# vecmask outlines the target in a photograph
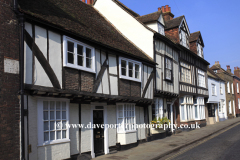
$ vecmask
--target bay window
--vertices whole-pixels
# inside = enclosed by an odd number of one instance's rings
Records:
[[[159,117],[160,119],[163,118],[163,99],[161,98],[156,98],[155,100],[155,104],[152,109],[152,119],[156,118],[158,121]]]
[[[63,52],[64,50],[63,57],[63,64],[64,66],[86,71],[95,73],[95,53],[94,48],[88,45],[71,38],[66,36],[63,36]]]
[[[205,87],[205,74],[202,70],[198,69],[198,86],[203,87]]]
[[[135,104],[127,103],[123,103],[125,104],[117,104],[117,119],[118,129],[118,133],[120,133],[136,131],[136,127],[135,110]]]
[[[191,76],[190,65],[187,64],[183,62],[180,62],[181,70],[181,81],[187,83],[191,83]]]
[[[171,81],[173,80],[172,75],[172,59],[171,59],[167,57],[165,57],[165,79]]]
[[[195,99],[194,98],[194,103],[193,101],[193,97],[190,96],[180,97],[180,117],[181,121],[185,121],[200,120],[205,119],[205,111],[204,98],[199,97]]]
[[[120,57],[119,60],[119,66],[120,78],[136,81],[141,82],[141,63],[139,62],[124,58]]]
[[[40,146],[43,145],[58,143],[69,141],[69,130],[66,126],[69,120],[69,101],[65,100],[51,99],[50,100],[44,99],[39,99],[38,102],[38,142]]]

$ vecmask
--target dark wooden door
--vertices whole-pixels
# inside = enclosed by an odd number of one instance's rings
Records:
[[[168,104],[167,105],[167,109],[168,115],[168,119],[171,120],[171,107],[170,106],[172,105]]]
[[[94,131],[94,148],[95,156],[101,155],[104,154],[104,128],[100,126],[103,124],[104,124],[103,111],[104,110],[94,110],[93,113],[93,124],[95,124],[95,128],[93,129]]]

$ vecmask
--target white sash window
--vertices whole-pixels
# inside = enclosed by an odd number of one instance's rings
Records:
[[[181,70],[181,81],[187,83],[191,83],[191,76],[190,65],[187,64],[183,62],[180,62]]]
[[[198,69],[198,86],[203,87],[205,87],[205,74],[202,70]]]

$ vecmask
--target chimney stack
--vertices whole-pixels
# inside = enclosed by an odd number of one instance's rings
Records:
[[[227,65],[227,72],[231,73],[230,65]]]
[[[238,67],[234,67],[234,75],[240,78],[240,68]]]
[[[93,5],[94,0],[87,0],[87,4]],[[84,1],[86,0],[82,0]]]
[[[220,66],[219,61],[215,61],[215,64],[213,64],[219,68],[221,68],[221,64]]]
[[[172,20],[174,16],[171,12],[171,7],[168,6],[170,5],[165,5],[167,6],[163,6],[160,8],[159,6],[158,11],[161,10],[163,14],[165,21]]]

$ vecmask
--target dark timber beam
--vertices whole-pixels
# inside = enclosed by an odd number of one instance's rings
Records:
[[[57,78],[55,73],[47,60],[39,48],[33,40],[32,38],[26,30],[24,30],[24,39],[29,47],[32,51],[32,52],[36,57],[41,65],[48,76],[53,86],[54,87],[58,89],[61,89],[60,84]]]
[[[153,70],[150,75],[145,86],[143,90],[142,98],[144,98],[147,90],[152,79],[153,79],[154,75],[154,70]]]
[[[93,88],[92,93],[96,93],[100,83],[102,79],[104,73],[108,66],[107,61],[109,60],[107,59],[106,59],[101,67],[101,70],[100,70],[96,80]]]

